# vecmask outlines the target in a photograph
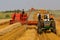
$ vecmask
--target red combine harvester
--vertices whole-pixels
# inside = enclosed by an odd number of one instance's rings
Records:
[[[12,20],[10,20],[10,24],[12,24],[16,22],[21,22],[19,23],[25,24],[28,17],[27,18],[27,14],[22,15],[21,13],[16,13],[18,14],[12,14]]]
[[[36,25],[37,23],[37,21],[28,21],[27,18],[28,20],[28,15],[26,14],[22,15],[22,13],[17,13],[19,14],[12,14],[12,20],[10,20],[10,24],[12,24],[16,22],[20,22],[22,24],[26,24],[27,23],[29,25]]]

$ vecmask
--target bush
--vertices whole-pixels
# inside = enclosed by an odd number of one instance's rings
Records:
[[[5,17],[6,18],[10,18],[10,17],[7,13]]]

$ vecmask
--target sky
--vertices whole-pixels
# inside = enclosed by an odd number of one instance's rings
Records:
[[[0,0],[0,11],[7,10],[9,10],[19,9],[23,9],[27,10],[31,8],[41,9],[41,8],[54,10],[59,10],[60,8],[60,0]]]

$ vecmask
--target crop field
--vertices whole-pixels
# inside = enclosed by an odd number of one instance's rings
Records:
[[[0,40],[60,40],[60,18],[58,16],[57,18],[55,13],[54,15],[55,15],[56,18],[54,18],[56,23],[56,28],[57,34],[51,33],[53,32],[47,33],[42,33],[41,35],[37,33],[37,30],[33,28],[31,29],[26,29],[26,27],[35,27],[36,28],[38,26],[34,25],[21,25],[21,23],[19,22],[15,22],[17,23],[10,24],[11,14],[13,13],[0,13]],[[30,12],[32,13],[28,15],[31,16],[31,17],[27,18],[30,20],[32,19],[32,15],[34,16],[34,12]],[[6,17],[6,15],[9,15],[9,17]],[[57,16],[59,13],[58,11],[58,13]]]

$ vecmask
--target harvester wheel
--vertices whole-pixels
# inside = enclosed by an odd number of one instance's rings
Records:
[[[51,31],[52,32],[56,34],[56,26],[55,28],[56,24],[55,26],[55,22],[56,21],[52,20],[50,26],[52,28]]]
[[[14,22],[14,20],[10,20],[10,24],[13,24]]]

